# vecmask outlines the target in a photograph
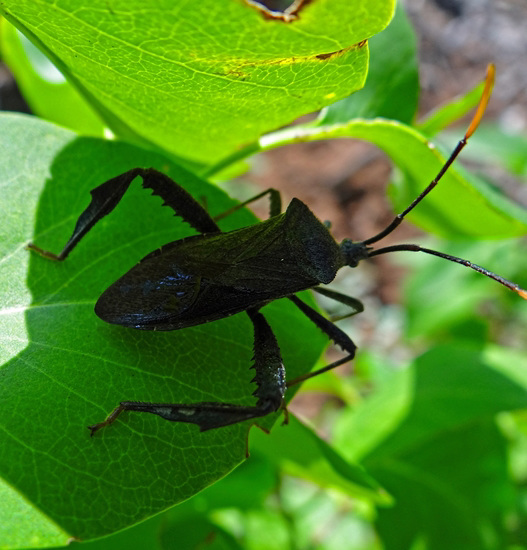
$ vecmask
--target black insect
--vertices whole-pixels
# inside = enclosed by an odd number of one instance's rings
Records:
[[[121,402],[104,421],[89,427],[92,435],[115,420],[122,411],[129,410],[153,413],[171,421],[194,423],[203,431],[263,416],[282,408],[286,388],[351,360],[357,347],[345,333],[295,295],[299,290],[312,289],[351,307],[350,316],[364,309],[358,300],[319,286],[331,283],[339,269],[345,266],[354,267],[362,260],[393,251],[420,251],[463,264],[492,278],[527,298],[527,293],[515,284],[465,260],[412,244],[395,245],[374,250],[371,246],[393,231],[410,211],[432,190],[464,146],[479,123],[490,94],[492,69],[476,114],[469,128],[437,176],[404,212],[395,217],[392,223],[377,235],[360,242],[347,239],[338,244],[327,229],[300,200],[293,199],[283,214],[277,190],[269,190],[254,198],[269,193],[271,201],[271,217],[255,225],[226,233],[222,233],[216,222],[190,194],[164,174],[153,169],[136,168],[109,180],[93,190],[91,203],[79,218],[71,238],[59,256],[30,244],[30,248],[51,259],[64,260],[88,231],[117,205],[133,180],[140,175],[144,188],[149,188],[200,234],[169,243],[148,255],[104,292],[95,305],[95,312],[103,321],[142,330],[175,330],[212,321],[245,311],[254,326],[255,406],[243,406],[226,403],[203,402],[188,404]],[[287,381],[277,341],[267,321],[259,310],[269,302],[287,297],[318,327],[346,352],[345,357],[303,377]]]

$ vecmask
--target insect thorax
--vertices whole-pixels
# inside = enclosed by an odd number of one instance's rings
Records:
[[[285,214],[285,229],[289,246],[289,250],[293,251],[297,267],[318,283],[327,284],[333,280],[339,268],[343,266],[340,248],[325,225],[318,220],[305,204],[297,199],[293,199],[290,204]]]

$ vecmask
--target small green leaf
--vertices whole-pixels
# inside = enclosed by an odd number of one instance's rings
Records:
[[[307,2],[296,19],[290,22],[267,18],[253,6],[240,0],[205,0],[190,3],[180,0],[148,7],[141,0],[98,0],[87,4],[82,0],[5,0],[0,6],[0,13],[43,50],[118,136],[149,141],[180,156],[207,163],[227,155],[242,144],[257,139],[262,133],[290,122],[299,116],[318,109],[362,87],[367,71],[368,49],[362,42],[386,27],[393,14],[394,0],[355,0],[351,6],[349,0]]]
[[[0,239],[0,353],[3,415],[1,421],[4,440],[0,450],[0,474],[20,496],[69,536],[87,539],[113,532],[140,521],[187,498],[224,476],[246,457],[248,423],[202,433],[194,426],[167,422],[152,415],[125,413],[117,422],[90,439],[86,426],[103,419],[121,399],[168,402],[218,401],[253,404],[251,377],[252,327],[244,314],[177,332],[143,332],[105,324],[96,318],[92,308],[99,294],[145,254],[167,242],[192,234],[190,227],[161,206],[161,200],[135,185],[112,214],[102,220],[63,263],[51,262],[23,248],[31,240],[48,249],[59,250],[68,239],[77,218],[90,200],[89,190],[105,180],[138,165],[166,171],[195,196],[205,201],[212,214],[225,210],[234,203],[226,195],[161,156],[121,143],[85,138],[30,117],[3,114],[0,168],[2,235]],[[297,376],[312,367],[327,340],[293,304],[272,303],[263,310],[277,335],[289,376]],[[222,221],[224,229],[255,223],[254,215],[240,210]],[[15,519],[4,516],[0,529],[10,530]],[[58,544],[55,534],[46,543]]]

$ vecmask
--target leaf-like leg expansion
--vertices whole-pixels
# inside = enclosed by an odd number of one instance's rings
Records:
[[[214,217],[214,221],[220,220],[230,215],[245,206],[263,197],[268,194],[270,195],[270,218],[280,214],[282,210],[281,196],[279,191],[273,188],[270,188],[240,203],[229,209]]]
[[[92,436],[100,429],[114,422],[119,415],[125,410],[152,413],[171,421],[197,424],[202,432],[208,430],[264,416],[281,408],[285,391],[285,373],[278,344],[272,330],[262,314],[254,310],[248,310],[248,314],[254,326],[254,368],[256,372],[254,380],[258,386],[253,395],[258,398],[255,406],[245,406],[227,403],[199,402],[191,404],[150,403],[122,401],[103,422],[89,426]]]
[[[175,213],[197,230],[202,233],[222,231],[202,206],[183,188],[166,175],[152,168],[148,169],[137,168],[128,171],[103,183],[91,191],[92,199],[88,206],[78,219],[73,233],[62,251],[58,255],[40,248],[30,243],[27,248],[35,251],[48,258],[60,261],[64,260],[80,241],[96,223],[111,212],[118,204],[134,179],[140,175],[143,180],[143,187],[152,189],[154,194],[159,196],[164,200],[164,204],[173,209]]]
[[[340,320],[345,319],[364,311],[364,306],[360,300],[333,290],[320,286],[317,287],[313,287],[312,291],[313,290],[318,293],[341,303],[351,308],[351,310],[348,314],[332,317],[331,318],[331,323]]]
[[[357,348],[353,341],[349,337],[348,335],[330,321],[324,317],[297,297],[293,295],[288,297],[309,319],[329,337],[332,341],[343,349],[348,355],[322,368],[291,380],[287,382],[287,388],[312,377],[316,376],[343,364],[353,359]]]

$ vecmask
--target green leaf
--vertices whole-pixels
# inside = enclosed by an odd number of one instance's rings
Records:
[[[232,535],[211,521],[200,515],[194,515],[175,521],[171,518],[163,524],[159,534],[160,550],[192,550],[202,548],[209,550],[243,550]],[[107,550],[114,550],[111,546]]]
[[[325,108],[317,120],[317,125],[323,125],[347,122],[356,117],[364,118],[383,117],[401,121],[410,124],[413,120],[417,108],[418,90],[417,52],[415,33],[400,3],[398,3],[394,17],[386,29],[369,40],[370,54],[370,64],[365,86],[357,92]]]
[[[241,144],[257,139],[264,132],[276,128],[345,96],[363,85],[367,69],[368,49],[360,43],[384,28],[393,15],[394,0],[341,0],[310,2],[303,7],[296,20],[289,22],[267,18],[253,6],[239,0],[206,0],[190,3],[180,0],[148,7],[141,0],[98,0],[87,5],[83,0],[5,0],[0,7],[0,12],[49,56],[66,78],[73,83],[117,135],[150,141],[166,150],[197,161],[210,162],[232,152]]]
[[[498,412],[527,408],[527,360],[523,355],[498,348],[479,349],[462,345],[436,347],[418,358],[410,369],[394,373],[371,399],[364,402],[356,414],[346,413],[337,428],[336,447],[351,460],[359,459],[395,498],[396,505],[390,509],[379,509],[378,529],[387,549],[407,549],[417,540],[424,540],[428,549],[451,548],[487,548],[486,537],[502,540],[505,514],[513,504],[512,482],[509,478],[504,438],[495,427],[493,419]],[[369,433],[369,445],[359,439],[363,433]],[[387,422],[391,423],[391,430],[386,430]]]
[[[23,249],[29,240],[51,250],[59,250],[67,240],[80,213],[89,202],[89,190],[105,180],[137,165],[162,169],[207,204],[212,214],[225,210],[234,203],[225,194],[160,156],[122,143],[85,138],[30,117],[3,114],[0,168],[2,232],[0,240],[0,313],[2,397],[4,441],[0,449],[0,474],[19,496],[49,521],[38,536],[49,544],[58,544],[53,529],[84,540],[110,533],[142,520],[187,498],[225,475],[246,457],[248,423],[202,433],[194,426],[171,423],[151,415],[129,413],[91,439],[85,426],[101,420],[122,399],[169,402],[217,401],[252,404],[252,329],[244,314],[177,332],[144,332],[103,324],[93,313],[94,302],[102,291],[145,254],[167,242],[192,234],[190,227],[174,217],[168,208],[160,208],[161,200],[135,185],[111,215],[103,219],[63,263],[50,262]],[[276,332],[289,376],[297,376],[313,366],[326,340],[291,303],[273,303],[263,310]],[[253,214],[240,210],[224,220],[223,228],[230,229],[255,222]],[[9,532],[16,518],[3,515],[1,529]],[[33,532],[28,532],[25,546],[30,546]]]
[[[49,60],[26,38],[3,18],[0,22],[1,29],[0,36],[0,42],[4,60],[13,73],[24,97],[31,108],[32,112],[51,121],[87,135],[102,136],[104,128],[102,121],[86,103],[76,90],[69,84]]]
[[[68,549],[73,550],[137,550],[147,548],[150,550],[165,550],[161,543],[160,536],[167,521],[167,515],[171,510],[157,515],[131,527],[123,530],[113,535],[105,537],[92,541],[86,541],[82,542],[72,541],[68,544]]]
[[[419,206],[408,215],[409,219],[426,230],[448,238],[458,239],[465,237],[475,238],[496,237],[504,238],[525,235],[527,228],[527,210],[508,199],[487,183],[466,172],[458,165],[448,170],[438,186]],[[285,144],[335,138],[356,138],[370,141],[385,151],[406,177],[397,182],[394,200],[398,212],[404,210],[437,174],[445,161],[445,157],[424,136],[414,129],[396,121],[380,119],[371,120],[355,119],[347,123],[328,125],[318,127],[298,126],[269,134],[260,139],[260,150],[272,149]]]
[[[50,545],[65,546],[69,541],[69,535],[36,507],[25,499],[18,491],[3,480],[0,480],[0,516],[2,524],[0,528],[1,536],[0,548],[5,549],[30,547],[35,548],[49,547]],[[7,434],[3,433],[3,444],[5,444]]]
[[[251,433],[251,447],[256,449],[273,461],[279,463],[282,469],[289,474],[307,479],[325,487],[334,487],[348,494],[355,496],[365,496],[379,502],[389,502],[390,498],[381,488],[377,482],[359,465],[345,460],[310,428],[298,420],[294,415],[290,414],[288,426],[277,427],[269,436],[256,430]]]
[[[32,43],[3,18],[0,22],[0,44],[3,60],[10,68],[24,97],[31,108],[32,112],[46,119],[86,135],[102,136],[104,128],[102,121],[93,111],[75,89],[66,81],[62,75],[42,52],[37,49]]]
[[[429,446],[416,449],[400,459],[396,458],[384,464],[381,476],[397,499],[397,505],[390,509],[380,509],[376,524],[377,532],[384,542],[386,550],[406,550],[418,541],[425,541],[426,550],[442,550],[446,548],[454,550],[479,550],[497,548],[496,543],[503,545],[506,539],[504,531],[505,518],[513,507],[514,495],[512,484],[508,477],[506,443],[503,436],[491,421],[483,421],[475,424],[454,429],[449,433],[437,436]]]
[[[222,539],[230,537],[213,521],[216,514],[223,509],[249,510],[263,507],[264,500],[276,485],[276,472],[270,462],[252,454],[248,459],[227,476],[181,504],[151,518],[113,535],[92,541],[80,543],[79,547],[88,550],[121,550],[140,549],[165,550],[173,547],[178,550],[195,549],[201,543],[208,543],[218,538]],[[75,550],[79,543],[73,542],[71,548]]]

